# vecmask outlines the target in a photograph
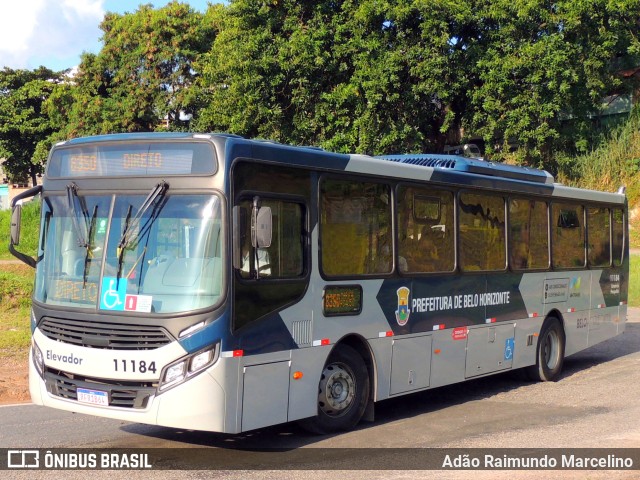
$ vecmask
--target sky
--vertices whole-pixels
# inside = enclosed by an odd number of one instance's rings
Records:
[[[42,65],[55,71],[72,68],[80,63],[80,56],[84,51],[98,53],[102,46],[100,39],[102,32],[98,27],[107,11],[121,13],[136,11],[139,5],[149,3],[158,8],[168,4],[168,0],[14,0],[10,2],[3,2],[2,11],[0,15],[0,69],[7,67],[14,69],[35,69]],[[196,10],[203,12],[207,9],[207,0],[182,0],[182,3],[188,3]],[[217,0],[210,0],[212,4]]]

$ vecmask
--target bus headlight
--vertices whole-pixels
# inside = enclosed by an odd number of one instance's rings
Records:
[[[217,361],[219,357],[220,343],[217,344],[183,358],[165,367],[161,376],[159,391],[163,392],[175,386],[180,384],[203,371]]]
[[[178,363],[170,366],[167,370],[164,376],[164,384],[162,388],[168,387],[175,383],[179,382],[183,380],[185,376],[185,370],[186,362],[182,361]]]
[[[189,373],[194,373],[200,370],[210,364],[213,354],[213,350],[206,350],[192,357],[192,358],[189,364]]]
[[[39,374],[41,378],[44,378],[44,359],[43,355],[41,351],[34,341],[32,343],[32,357],[34,365]]]

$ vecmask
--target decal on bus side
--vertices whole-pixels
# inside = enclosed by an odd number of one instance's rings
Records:
[[[404,326],[408,322],[410,314],[409,305],[409,301],[410,289],[406,287],[402,287],[397,290],[398,304],[398,310],[395,311],[397,323],[401,326]]]

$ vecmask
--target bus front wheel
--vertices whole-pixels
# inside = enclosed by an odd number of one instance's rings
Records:
[[[546,381],[553,381],[557,380],[561,372],[563,364],[565,347],[565,335],[560,320],[555,317],[550,317],[545,320],[540,332],[537,345],[536,358],[536,364],[528,367],[527,372],[528,376],[533,380]]]
[[[318,412],[317,416],[299,421],[300,425],[307,430],[319,434],[324,434],[352,429],[361,420],[369,398],[369,375],[365,362],[356,350],[346,345],[337,345],[330,355],[323,369],[318,389]]]

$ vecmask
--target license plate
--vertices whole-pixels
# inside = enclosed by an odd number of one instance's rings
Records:
[[[92,404],[93,405],[108,406],[108,393],[104,391],[77,388],[77,400],[82,403]]]

